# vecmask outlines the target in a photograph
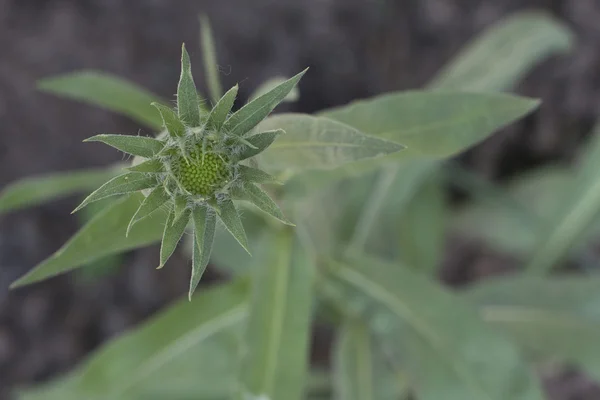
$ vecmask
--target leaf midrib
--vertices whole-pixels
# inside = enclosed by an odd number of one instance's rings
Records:
[[[542,272],[551,266],[548,260],[557,259],[556,253],[563,250],[566,246],[552,246],[556,249],[550,252],[547,251],[551,244],[555,243],[564,231],[571,233],[573,230],[573,224],[581,219],[588,214],[593,205],[597,204],[600,199],[600,179],[597,179],[592,185],[576,203],[574,207],[570,207],[568,212],[560,218],[559,222],[546,239],[538,249],[529,266],[528,270],[534,273],[538,272]]]
[[[479,307],[481,316],[485,321],[493,323],[522,323],[534,325],[540,324],[560,326],[570,328],[589,328],[591,327],[600,329],[600,320],[586,320],[582,317],[577,317],[565,311],[564,312],[533,307],[526,307],[510,305],[485,305]]]
[[[454,118],[448,118],[426,124],[421,124],[417,127],[401,130],[403,129],[395,129],[382,131],[382,132],[376,136],[381,136],[389,140],[388,135],[395,134],[399,134],[401,137],[397,140],[401,140],[407,137],[413,137],[419,135],[429,135],[432,130],[451,127],[458,125],[472,124],[474,120],[482,119],[483,118],[488,119],[489,107],[482,107],[470,114]],[[517,111],[521,109],[521,107],[517,107],[513,104],[502,107],[496,107],[494,112],[499,112],[506,114],[513,111]],[[511,121],[506,121],[499,124],[493,124],[499,126],[494,128],[489,128],[492,130],[496,130],[509,123]],[[532,100],[532,105],[526,108],[523,115],[532,110],[534,104]]]
[[[275,276],[275,287],[273,291],[273,296],[272,303],[274,306],[272,318],[267,337],[272,345],[267,348],[267,353],[264,378],[262,386],[263,392],[269,395],[273,395],[275,386],[274,384],[277,366],[277,356],[280,350],[283,329],[283,325],[285,321],[285,310],[287,306],[288,299],[286,295],[286,289],[289,283],[290,268],[292,268],[291,262],[288,258],[287,252],[281,251],[277,261],[278,268],[274,268],[281,272]]]
[[[374,146],[367,147],[362,144],[358,144],[335,142],[294,142],[280,143],[276,142],[269,148],[280,148],[278,149],[286,148],[309,147],[341,147],[370,149],[380,148],[381,145],[382,150],[386,150],[385,149],[384,145],[389,144],[394,146],[398,146],[398,143],[392,142],[385,139],[375,138],[369,138],[370,140],[374,140],[380,142],[380,145],[376,147]]]
[[[146,360],[136,374],[115,390],[113,393],[116,397],[125,395],[127,391],[135,387],[135,385],[164,365],[170,362],[174,358],[201,342],[217,334],[223,330],[240,322],[245,318],[247,309],[244,303],[233,308],[226,313],[218,316],[204,323],[195,329],[183,335],[179,338],[171,343],[158,353]]]
[[[358,391],[361,395],[357,398],[360,400],[374,400],[373,395],[373,370],[371,349],[370,342],[368,335],[363,327],[362,327],[352,329],[358,329],[358,333],[359,345],[357,349],[358,370],[358,376],[359,386]]]
[[[408,305],[404,304],[401,300],[390,293],[383,287],[372,281],[367,277],[347,268],[343,268],[336,272],[341,278],[359,288],[363,289],[365,293],[369,293],[374,299],[378,299],[383,304],[384,304],[401,319],[406,320],[437,353],[446,355],[447,351],[445,349],[443,340],[427,325],[426,321],[419,319],[417,315],[413,313]],[[485,388],[480,387],[479,382],[471,378],[471,372],[455,361],[454,357],[445,357],[443,358],[454,372],[466,383],[467,387],[475,393],[477,398],[481,399],[496,400],[491,395],[486,392]]]

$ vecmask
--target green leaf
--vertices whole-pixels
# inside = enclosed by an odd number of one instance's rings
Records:
[[[121,165],[115,167],[92,169],[53,173],[49,174],[27,177],[12,183],[4,187],[0,192],[0,214],[40,204],[77,193],[92,190],[96,188],[122,171]]]
[[[299,400],[303,398],[303,393],[309,362],[308,362],[314,277],[314,265],[289,228],[281,231],[271,233],[270,244],[266,249],[266,260],[255,268],[248,325],[245,337],[247,352],[242,362],[241,375],[242,390],[255,397],[263,396],[272,399]]]
[[[285,133],[285,131],[281,129],[277,129],[268,131],[261,132],[246,138],[246,141],[250,143],[253,146],[246,146],[241,152],[238,156],[238,161],[241,161],[257,155],[262,152],[269,147],[278,136]]]
[[[419,399],[428,400],[479,400],[483,399],[496,400],[514,399],[541,400],[543,396],[538,383],[512,343],[478,318],[477,312],[462,300],[420,274],[398,265],[384,263],[370,258],[356,257],[349,263],[333,263],[329,271],[330,277],[327,293],[338,304],[345,307],[345,313],[365,319],[378,338],[379,342],[396,362],[401,362],[413,380]]]
[[[126,233],[129,222],[141,203],[144,197],[140,192],[116,201],[108,207],[97,214],[84,226],[60,249],[50,257],[39,264],[27,274],[12,284],[11,288],[27,285],[71,270],[105,256],[148,245],[160,240],[166,218],[164,213],[158,213],[141,221],[133,227],[126,237]]]
[[[519,13],[500,21],[470,43],[460,52],[453,62],[446,66],[430,84],[434,88],[457,89],[469,91],[489,91],[504,90],[514,85],[536,64],[551,55],[565,52],[571,48],[573,43],[573,35],[564,25],[547,13],[536,11],[528,11]]]
[[[516,342],[526,348],[551,359],[556,359],[573,364],[581,369],[600,382],[600,318],[599,306],[600,302],[600,279],[596,276],[563,276],[550,278],[536,277],[510,276],[505,278],[487,280],[470,287],[465,294],[466,298],[479,307],[482,318],[496,328],[506,333]]]
[[[63,75],[39,80],[37,84],[38,89],[64,97],[83,101],[127,116],[138,122],[155,129],[160,129],[162,124],[160,116],[150,104],[154,102],[166,104],[157,96],[144,89],[121,78],[97,71],[79,71]]]
[[[100,134],[84,140],[84,142],[101,142],[106,144],[128,154],[149,158],[160,152],[164,147],[164,143],[151,137],[111,134]]]
[[[135,213],[132,217],[127,228],[126,233],[126,237],[128,237],[133,226],[140,221],[148,217],[167,202],[171,198],[165,191],[163,186],[158,186],[150,192],[147,197],[145,197],[139,207]]]
[[[178,85],[177,96],[177,106],[179,119],[188,126],[195,127],[199,126],[200,122],[200,105],[197,90],[192,76],[190,59],[185,47],[185,43],[182,46],[181,71],[180,80]]]
[[[259,86],[250,97],[252,101],[253,100],[267,93],[271,90],[288,80],[287,77],[274,77],[266,81]],[[281,102],[294,102],[298,100],[300,96],[300,93],[296,85]]]
[[[322,255],[326,255],[338,253],[342,246],[345,231],[338,229],[344,216],[342,214],[343,208],[342,203],[335,202],[338,199],[345,200],[343,196],[338,196],[342,193],[349,193],[351,186],[347,192],[335,190],[339,187],[332,187],[327,190],[316,191],[305,197],[298,199],[292,198],[283,200],[290,204],[290,208],[294,213],[294,219],[297,224],[296,229],[299,237],[301,237],[306,248],[310,250],[313,254]]]
[[[235,192],[236,196],[236,199],[249,201],[261,210],[285,224],[295,226],[283,214],[279,207],[271,198],[267,193],[252,183],[248,183]]]
[[[532,251],[538,239],[544,232],[560,206],[561,197],[556,194],[567,192],[571,174],[569,170],[560,166],[538,168],[522,174],[502,187],[494,185],[475,175],[449,167],[452,181],[469,192],[475,198],[472,202],[455,211],[452,222],[452,230],[462,235],[483,241],[494,250],[522,256]],[[491,225],[495,229],[488,229]]]
[[[453,92],[449,91],[409,91],[383,95],[367,100],[357,101],[345,106],[324,112],[319,115],[345,123],[365,133],[406,145],[408,149],[397,156],[412,157],[444,158],[452,156],[481,141],[497,130],[521,118],[536,109],[540,104],[538,100],[505,94]],[[281,126],[289,133],[287,126]]]
[[[260,157],[260,162],[272,169],[288,170],[322,169],[332,168],[361,159],[375,157],[397,152],[403,149],[402,145],[386,140],[366,135],[350,126],[325,118],[315,117],[303,114],[281,114],[270,117],[260,124],[259,129],[264,130],[282,128],[287,134],[279,137]]]
[[[548,230],[541,235],[530,261],[526,268],[528,272],[535,274],[545,273],[567,256],[570,250],[586,233],[600,214],[600,176],[598,172],[600,165],[600,122],[594,130],[591,141],[586,148],[582,163],[575,176],[567,186],[565,192],[557,194],[561,199],[561,203],[554,217],[551,221]]]
[[[269,92],[253,100],[229,117],[222,128],[227,132],[236,136],[242,136],[251,130],[270,114],[273,109],[287,96],[306,72],[307,69],[300,73],[269,91]]]
[[[170,212],[165,225],[161,244],[159,269],[163,267],[174,252],[180,240],[184,233],[190,218],[190,210],[188,209],[177,219],[175,209]]]
[[[179,219],[188,208],[188,197],[185,195],[177,195],[175,199],[174,218],[172,222],[173,223],[174,223],[179,220]]]
[[[259,169],[250,167],[243,165],[239,165],[238,170],[239,178],[244,182],[260,184],[283,184],[273,176]]]
[[[423,160],[404,164],[400,166],[394,165],[387,165],[374,177],[369,175],[364,177],[361,181],[355,180],[357,185],[361,182],[368,185],[372,181],[376,182],[364,196],[354,198],[355,204],[350,205],[352,215],[348,216],[349,220],[359,216],[355,224],[348,246],[349,251],[362,252],[366,247],[370,248],[374,244],[381,248],[385,245],[390,246],[389,239],[394,241],[391,245],[392,249],[397,249],[399,238],[398,225],[404,225],[405,221],[401,221],[401,210],[406,207],[422,184],[423,179],[431,173],[438,164],[428,160]],[[391,225],[392,234],[386,230]]]
[[[164,164],[159,158],[154,158],[140,163],[136,165],[126,168],[127,170],[132,172],[151,173],[158,173],[165,172]]]
[[[189,296],[190,300],[209,262],[215,235],[216,227],[216,214],[205,207],[195,207],[192,212],[195,236],[193,250],[193,259],[192,274],[190,282]]]
[[[375,337],[364,324],[358,321],[347,321],[342,327],[334,347],[334,353],[333,357],[335,378],[333,382],[334,386],[334,398],[348,400],[397,400],[405,389],[400,381],[400,376],[395,376],[391,368],[385,360],[383,354],[377,349]]]
[[[400,217],[395,221],[399,234],[398,252],[403,263],[427,274],[435,275],[440,268],[444,249],[444,244],[446,237],[446,208],[445,189],[437,173],[423,183],[419,189],[402,210]]]
[[[190,302],[182,300],[152,318],[141,326],[114,339],[97,351],[90,358],[65,378],[35,390],[28,390],[21,398],[28,400],[103,400],[216,399],[229,398],[235,383],[234,372],[239,366],[239,332],[247,314],[245,302],[248,291],[247,282],[240,280],[204,290]]]
[[[217,228],[211,256],[212,264],[220,270],[230,275],[235,275],[248,272],[256,263],[260,262],[259,258],[251,256],[246,250],[239,246],[237,241],[221,223]],[[250,253],[258,252],[261,248],[267,245],[264,232],[267,228],[267,222],[262,213],[249,212],[244,215],[243,224],[248,237]]]
[[[185,127],[181,120],[172,108],[158,103],[152,103],[153,106],[157,108],[161,115],[163,122],[163,126],[172,137],[180,137],[184,136],[185,132]]]
[[[110,180],[86,197],[83,201],[72,213],[74,213],[81,209],[90,203],[112,196],[129,193],[151,188],[157,185],[156,178],[142,173],[130,172],[118,176]]]
[[[228,199],[221,202],[218,205],[217,211],[221,220],[226,228],[241,246],[250,254],[247,237],[239,214],[232,200]]]
[[[452,61],[428,87],[448,89],[452,88],[487,91],[508,89],[535,64],[547,57],[563,50],[570,34],[565,27],[550,17],[538,12],[522,12],[501,22],[463,50],[457,59]],[[382,160],[367,160],[345,166],[332,171],[306,172],[294,184],[308,185],[312,188],[326,185],[343,177],[362,175],[380,166],[383,161],[405,160],[420,157],[419,153],[413,153],[410,148],[397,156],[386,157]],[[369,131],[364,131],[373,134],[383,134],[384,132]],[[486,136],[474,139],[473,144]],[[375,127],[367,121],[366,126]],[[349,123],[348,119],[341,122]],[[291,186],[287,183],[286,188]]]
[[[238,85],[235,85],[219,100],[213,108],[208,117],[206,124],[207,128],[216,131],[220,131],[227,117],[231,111],[239,89]]]
[[[213,102],[215,103],[222,97],[222,87],[220,81],[214,39],[209,19],[204,15],[200,15],[201,37],[201,44],[205,71],[210,94]]]

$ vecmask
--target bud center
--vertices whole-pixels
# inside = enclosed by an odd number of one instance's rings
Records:
[[[171,166],[173,173],[185,190],[194,195],[200,195],[206,197],[212,196],[216,192],[224,187],[229,181],[231,177],[231,171],[226,156],[208,151],[203,156],[201,151],[190,154],[188,158],[178,157],[171,161]]]

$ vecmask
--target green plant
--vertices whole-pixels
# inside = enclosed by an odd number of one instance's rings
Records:
[[[446,160],[489,136],[494,131],[534,110],[539,102],[511,95],[477,92],[508,89],[541,58],[570,48],[570,32],[546,15],[530,12],[507,19],[468,47],[459,58],[435,78],[429,90],[386,94],[313,115],[280,114],[264,118],[254,132],[285,130],[268,149],[248,160],[282,183],[272,196],[297,227],[276,224],[252,207],[242,220],[252,258],[237,245],[237,240],[217,225],[212,263],[233,276],[230,282],[210,288],[201,287],[191,301],[181,301],[135,330],[107,344],[79,368],[60,380],[22,393],[22,399],[214,399],[218,398],[291,399],[309,398],[386,399],[468,400],[543,399],[543,393],[528,361],[562,360],[573,363],[597,378],[599,370],[594,342],[599,328],[597,279],[530,277],[517,275],[476,285],[463,293],[452,292],[435,281],[448,214],[443,188],[448,179]],[[65,246],[14,284],[20,286],[71,270],[94,259],[160,241],[174,211],[159,210],[128,228],[129,222],[148,196],[136,193],[116,199],[82,228]],[[166,103],[155,96],[104,74],[85,72],[42,81],[41,89],[94,103],[124,113],[160,132],[163,122],[149,102]],[[72,183],[67,175],[47,178],[65,185],[63,191],[55,184],[37,194],[27,182],[14,184],[0,195],[0,211],[95,187],[84,180]],[[313,320],[337,327],[331,372],[310,368],[308,351]],[[209,69],[208,78],[212,101],[218,106],[221,86]],[[205,60],[215,60],[214,49],[204,23]],[[173,210],[185,213],[175,192]],[[187,247],[197,254],[198,241],[192,237]],[[213,148],[210,143],[196,151],[197,155]],[[199,118],[209,118],[212,112],[202,109]]]
[[[261,170],[239,163],[263,152],[284,130],[253,132],[254,128],[290,93],[302,76],[304,72],[278,85],[232,114],[231,110],[238,92],[237,84],[218,100],[210,112],[202,113],[196,87],[193,80],[189,55],[183,46],[181,74],[177,94],[177,110],[152,102],[161,114],[164,130],[156,139],[147,137],[103,134],[86,139],[107,144],[125,153],[136,157],[126,173],[113,178],[89,195],[74,211],[79,210],[91,203],[113,196],[145,191],[149,191],[127,226],[126,237],[134,226],[160,208],[166,208],[168,214],[162,239],[159,268],[163,267],[175,250],[191,219],[194,238],[192,272],[189,294],[190,299],[209,261],[218,218],[244,249],[248,247],[246,235],[237,209],[232,200],[246,200],[285,224],[290,224],[274,201],[256,184],[277,183],[276,178]],[[391,151],[398,150],[398,146],[390,145]]]

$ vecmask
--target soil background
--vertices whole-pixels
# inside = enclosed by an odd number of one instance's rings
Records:
[[[214,27],[224,87],[240,82],[243,100],[266,78],[276,75],[290,75],[308,66],[313,67],[300,84],[301,100],[289,108],[306,113],[387,91],[421,87],[470,39],[496,21],[516,11],[526,9],[543,9],[565,22],[576,34],[577,44],[571,55],[550,59],[532,71],[515,91],[543,99],[543,108],[533,116],[500,133],[463,156],[462,161],[485,176],[500,180],[545,162],[576,160],[577,150],[600,114],[600,0],[218,0],[0,0],[0,188],[16,179],[36,173],[105,165],[121,157],[107,147],[80,143],[85,138],[99,132],[137,132],[136,123],[103,110],[39,93],[34,86],[38,78],[90,67],[123,76],[167,98],[172,98],[179,73],[179,53],[182,40],[191,51],[197,85],[206,93],[199,48],[198,13],[208,13]],[[77,219],[66,218],[78,199],[69,198],[0,217],[0,399],[7,399],[12,387],[49,379],[71,367],[108,339],[142,320],[187,291],[189,264],[181,253],[165,270],[154,270],[158,249],[154,247],[126,254],[118,271],[95,280],[77,273],[61,276],[24,289],[8,292],[8,284],[61,246],[77,228]],[[507,262],[480,248],[459,241],[448,247],[444,276],[450,282],[461,283],[484,275]],[[600,399],[600,391],[579,374],[567,373],[547,380],[546,388],[552,400]]]

